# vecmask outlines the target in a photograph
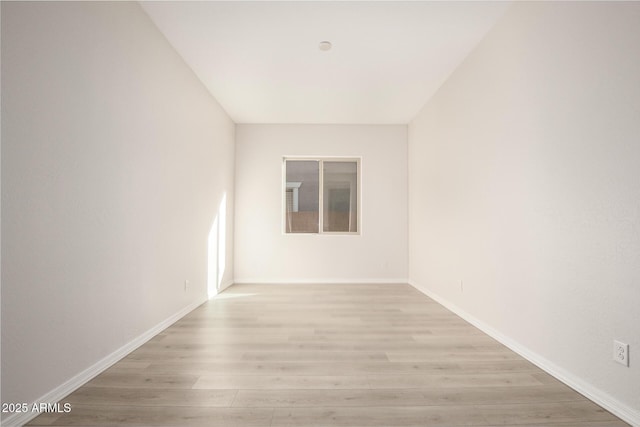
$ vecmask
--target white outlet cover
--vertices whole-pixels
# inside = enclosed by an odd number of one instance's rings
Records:
[[[613,356],[613,360],[625,366],[629,367],[629,348],[628,344],[617,341],[614,340]]]

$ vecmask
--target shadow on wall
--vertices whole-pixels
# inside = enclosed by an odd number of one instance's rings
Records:
[[[207,279],[208,298],[210,299],[217,295],[219,291],[225,271],[226,261],[226,192],[225,192],[210,230],[208,238],[208,281]]]

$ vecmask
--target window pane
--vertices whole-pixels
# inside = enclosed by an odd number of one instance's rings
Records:
[[[357,183],[357,162],[335,162],[325,161],[323,165],[323,231],[332,232],[358,232],[357,213],[358,204]]]
[[[319,233],[319,161],[298,161],[286,160],[286,220],[285,229],[287,233]]]

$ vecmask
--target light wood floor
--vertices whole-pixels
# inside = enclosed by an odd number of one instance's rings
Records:
[[[46,414],[34,419],[30,425],[243,426],[488,426],[621,426],[628,425],[548,375],[408,285],[234,285],[214,300],[207,302],[62,401],[72,403],[72,412],[62,415]]]

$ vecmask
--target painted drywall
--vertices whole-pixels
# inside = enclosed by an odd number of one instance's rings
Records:
[[[409,274],[411,283],[472,316],[586,386],[603,402],[608,399],[629,417],[640,414],[640,359],[634,356],[640,352],[640,34],[640,3],[574,3],[534,2],[514,5],[409,125]],[[614,338],[631,345],[629,368],[612,361]]]
[[[226,240],[225,275],[219,279],[225,284],[232,280],[234,124],[135,2],[2,2],[2,402],[32,402],[181,310],[206,299],[208,274],[208,237],[226,194],[224,235]],[[185,292],[184,280],[191,281]]]
[[[384,282],[407,281],[407,126],[325,125],[237,125],[236,130],[236,179],[235,282]],[[284,156],[328,156],[361,157],[361,203],[362,211],[359,235],[283,234],[283,160]]]

